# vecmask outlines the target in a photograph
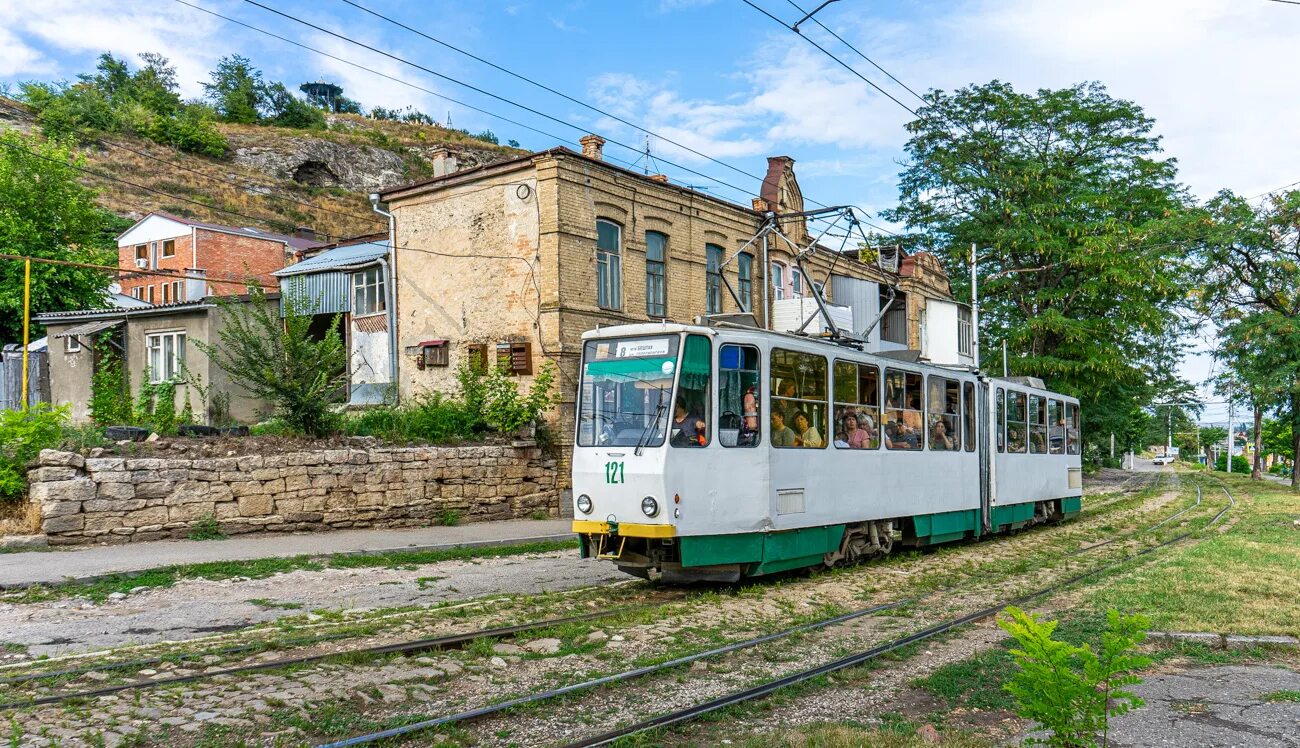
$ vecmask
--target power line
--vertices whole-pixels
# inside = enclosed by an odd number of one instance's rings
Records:
[[[484,58],[391,18],[351,0],[341,0],[341,2],[437,44],[475,60],[490,67],[599,114],[640,131],[742,175],[761,182],[763,178],[732,165],[628,120]]]
[[[192,173],[207,179],[243,189],[244,185],[171,161],[153,155],[122,144],[100,138],[87,138],[88,141],[106,148],[114,148],[132,153],[139,156],[153,160],[168,166]],[[294,198],[288,195],[264,195],[267,199],[289,201],[315,210],[364,221],[379,223],[383,222],[375,217],[365,217],[341,211],[333,210],[326,206],[318,206],[312,203]],[[0,105],[14,112],[25,114],[22,110],[0,101]],[[270,185],[261,184],[257,186],[269,187]]]
[[[379,48],[363,43],[348,36],[297,17],[291,14],[271,7],[254,0],[244,0],[246,3],[304,26],[401,63],[488,97],[502,102],[561,125],[586,132],[585,128],[469,83],[457,79]],[[664,163],[686,172],[706,179],[744,194],[757,196],[756,192],[740,187],[704,173],[665,159],[659,159]],[[637,153],[638,148],[612,138],[605,138],[608,142]]]
[[[814,15],[810,19],[837,40],[853,51],[870,64],[897,84],[907,91],[924,104],[929,103],[925,98],[892,74],[824,24]],[[787,2],[802,13],[806,12],[793,0],[787,0]],[[794,26],[790,29],[802,35]]]
[[[36,263],[85,269],[92,269],[128,275],[138,275],[161,276],[174,279],[201,280],[211,284],[230,284],[247,285],[252,284],[264,289],[274,288],[278,291],[278,286],[269,286],[259,283],[255,279],[235,280],[225,280],[202,274],[194,274],[181,271],[151,270],[125,270],[120,267],[45,258],[30,256],[0,253],[0,260],[17,260],[30,261]]]
[[[817,42],[798,32],[779,18],[749,0],[741,0],[747,5],[786,29],[792,31],[838,64],[918,119],[922,116],[884,89],[869,79],[851,66],[841,60]]]
[[[376,70],[247,23],[193,4],[184,0],[173,0],[180,4],[261,34],[428,94],[457,105],[561,142],[570,143],[574,141],[453,98],[394,76]],[[436,72],[392,54],[351,39],[341,34],[314,25],[288,14],[249,0],[244,0],[251,4],[342,40],[515,106],[566,126],[586,132],[583,128],[487,91]],[[754,191],[745,189],[660,157],[658,161],[729,188],[745,195],[756,195]],[[897,236],[895,232],[867,221],[858,219],[864,224],[884,233]],[[607,159],[635,168],[635,163],[609,155]],[[631,146],[609,138],[608,142],[630,150],[638,150]],[[669,140],[633,123],[628,123],[633,127],[670,142]],[[722,162],[718,162],[752,178],[761,179]],[[822,203],[807,197],[808,202],[821,207],[828,207]]]
[[[1267,0],[1273,2],[1284,4],[1293,5],[1300,5],[1300,0]]]
[[[173,0],[177,3],[252,31],[349,66],[435,97],[442,100],[543,136],[551,140],[581,146],[576,141],[537,128],[510,118],[459,100],[433,90],[310,46],[253,25],[182,0]],[[607,159],[632,167],[632,162],[610,155]]]

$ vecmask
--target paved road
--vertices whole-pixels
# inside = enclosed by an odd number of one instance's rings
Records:
[[[453,527],[345,530],[328,532],[273,535],[269,534],[248,534],[220,541],[159,541],[107,546],[78,547],[72,550],[37,551],[0,554],[0,588],[90,579],[116,573],[139,571],[171,565],[312,555],[518,544],[532,541],[572,539],[571,520],[515,520],[509,521],[474,523]]]

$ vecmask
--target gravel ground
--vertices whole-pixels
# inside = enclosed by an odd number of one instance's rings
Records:
[[[1047,545],[1061,546],[1096,533],[1099,526],[1137,524],[1136,514],[1160,510],[1179,496],[1173,490],[1146,500],[1141,507],[1095,513],[1071,524],[953,548],[900,562],[859,567],[810,579],[796,577],[762,587],[757,594],[726,595],[668,611],[656,622],[579,635],[559,653],[560,640],[503,644],[494,653],[468,651],[370,664],[329,663],[291,672],[209,680],[179,689],[149,691],[99,699],[71,714],[56,706],[21,713],[22,746],[98,744],[115,745],[132,732],[154,732],[153,745],[186,745],[212,730],[227,730],[260,745],[301,745],[304,737],[268,714],[277,710],[301,713],[310,724],[323,709],[340,709],[372,721],[413,714],[434,716],[575,680],[581,673],[618,671],[644,659],[708,648],[701,629],[720,629],[732,640],[754,635],[764,626],[832,604],[853,608],[894,598],[905,581],[962,573],[974,563],[1016,559]],[[135,616],[137,628],[147,620],[173,638],[214,619],[186,609],[215,604],[227,621],[266,620],[303,610],[269,609],[246,601],[257,598],[318,608],[371,608],[472,597],[497,592],[534,592],[624,579],[610,565],[583,563],[571,552],[470,562],[449,562],[408,570],[295,572],[257,581],[187,582],[86,609],[67,602],[8,606],[0,611],[0,630],[14,630],[19,623],[25,636],[53,635],[49,628],[77,615],[81,640],[107,637],[94,629]],[[521,710],[504,722],[488,720],[469,729],[482,745],[544,745],[596,732],[620,721],[707,699],[782,673],[793,672],[949,616],[957,605],[970,609],[1030,580],[1023,576],[1004,584],[978,590],[952,576],[957,592],[942,592],[911,617],[879,616],[651,678],[567,703],[564,709]],[[870,685],[811,691],[790,715],[790,725],[836,717],[889,700],[892,687],[998,641],[1000,631],[987,624],[952,642],[936,642],[921,655],[892,663],[871,676]],[[161,665],[135,674],[139,679],[186,673],[184,669]],[[102,676],[84,676],[72,687],[93,688]],[[127,633],[133,641],[162,633]],[[423,735],[410,744],[427,744],[433,736]],[[177,615],[185,615],[188,625],[176,626]],[[224,744],[209,734],[203,744]]]
[[[182,640],[316,610],[335,611],[413,606],[499,594],[534,594],[629,579],[612,565],[580,559],[575,551],[436,563],[413,569],[327,569],[319,571],[295,571],[255,580],[181,581],[171,587],[145,589],[120,599],[97,604],[79,599],[34,603],[0,604],[0,638],[9,643],[26,646],[29,655],[53,655],[128,644]]]

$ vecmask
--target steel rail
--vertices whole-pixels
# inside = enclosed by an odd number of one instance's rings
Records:
[[[1154,525],[1144,529],[1122,534],[1098,543],[1065,553],[1064,556],[1076,556],[1131,538],[1139,534],[1150,532],[1193,509],[1200,505],[1202,498],[1201,487],[1199,483],[1193,483],[1197,491],[1197,497],[1194,504],[1177,512]],[[1158,484],[1159,478],[1152,485]]]
[[[906,646],[922,641],[985,618],[995,615],[1009,605],[1022,605],[1060,590],[1083,580],[1114,569],[1149,554],[1182,541],[1192,536],[1195,532],[1189,531],[1165,542],[1140,551],[1127,558],[1074,576],[1044,588],[960,617],[941,622],[913,633],[846,657],[680,710],[655,717],[621,728],[568,744],[565,748],[583,748],[606,745],[624,737],[655,728],[692,720],[700,716],[729,706],[764,697],[783,688],[859,665]],[[1217,523],[1236,503],[1226,486],[1222,487],[1230,502],[1202,530],[1207,529]]]
[[[350,649],[238,666],[219,670],[145,681],[136,681],[84,691],[57,694],[26,700],[18,700],[0,703],[0,711],[58,703],[77,698],[94,698],[130,690],[145,689],[197,681],[228,675],[269,670],[327,660],[344,656],[376,656],[453,648],[483,639],[507,637],[525,632],[602,618],[639,609],[635,608],[622,608],[613,610],[454,634],[356,649]]]
[[[677,658],[657,664],[609,675],[554,689],[508,700],[471,710],[321,745],[319,748],[342,748],[370,743],[457,722],[467,721],[507,710],[515,707],[646,675],[694,662],[701,659],[752,647],[798,634],[816,630],[886,610],[898,608],[915,601],[907,599],[862,609],[831,618],[799,625],[791,628]]]

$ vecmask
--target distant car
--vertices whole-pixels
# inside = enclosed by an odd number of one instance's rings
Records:
[[[1174,455],[1158,455],[1151,461],[1155,465],[1167,465],[1173,463],[1176,458]]]

